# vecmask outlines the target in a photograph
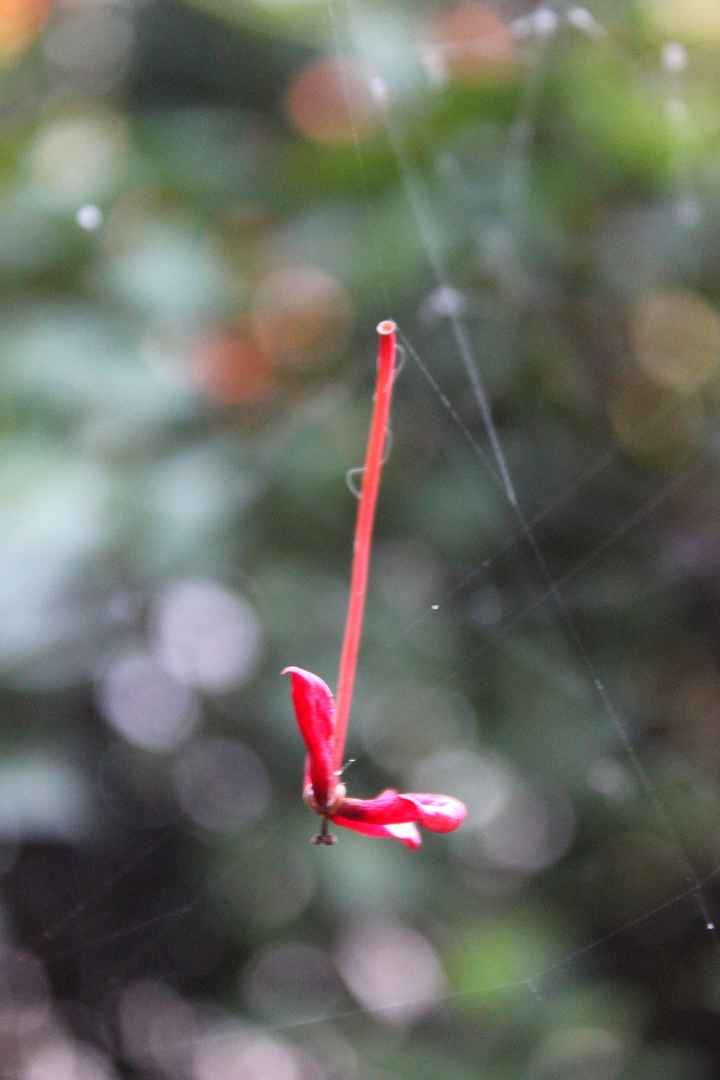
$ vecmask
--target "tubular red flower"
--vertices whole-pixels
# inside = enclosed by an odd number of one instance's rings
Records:
[[[332,757],[334,704],[331,691],[319,677],[300,668],[291,667],[284,670],[292,676],[292,693],[298,725],[308,750],[305,797],[311,807],[324,818],[336,824],[370,836],[395,838],[414,851],[422,843],[415,822],[430,831],[445,833],[456,829],[463,821],[466,811],[462,803],[452,797],[433,794],[400,794],[389,788],[373,799],[364,800],[345,797],[345,790],[334,773]]]
[[[339,781],[359,647],[368,574],[372,532],[395,373],[396,327],[392,321],[386,320],[378,325],[379,341],[377,384],[355,534],[349,605],[339,671],[337,708],[328,687],[319,677],[298,667],[288,667],[283,671],[292,675],[292,696],[298,724],[308,752],[303,793],[307,804],[323,818],[322,830],[313,841],[319,844],[332,844],[336,839],[326,831],[329,821],[369,836],[395,838],[414,851],[422,843],[415,822],[432,832],[450,832],[461,824],[466,812],[462,803],[448,796],[427,794],[401,794],[389,789],[372,800],[346,799],[344,786]]]

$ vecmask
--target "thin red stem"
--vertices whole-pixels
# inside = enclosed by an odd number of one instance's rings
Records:
[[[334,770],[342,767],[347,726],[349,716],[360,642],[368,576],[373,526],[394,380],[396,344],[395,324],[387,319],[377,327],[380,337],[376,389],[355,532],[349,604],[340,664],[335,712],[333,755]]]

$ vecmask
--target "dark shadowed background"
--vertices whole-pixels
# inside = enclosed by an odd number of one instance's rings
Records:
[[[708,1080],[720,1077],[720,760],[720,15],[715,0],[609,0],[588,6],[477,0],[197,0],[0,0],[0,1076],[22,1080]],[[282,667],[308,667],[334,686],[343,628],[356,501],[344,475],[362,462],[372,399],[377,322],[397,320],[406,357],[396,388],[348,753],[350,793],[370,797],[386,786],[456,795],[468,804],[468,822],[453,836],[427,835],[419,853],[345,832],[332,850],[309,846],[317,823],[301,802],[303,755]]]

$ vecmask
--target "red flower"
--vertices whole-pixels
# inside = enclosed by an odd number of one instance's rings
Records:
[[[387,319],[377,327],[380,336],[377,383],[356,526],[350,589],[350,598],[339,670],[337,706],[328,687],[320,678],[298,667],[287,667],[284,673],[292,674],[292,692],[297,721],[308,751],[304,785],[304,800],[323,820],[321,832],[313,841],[319,844],[332,844],[336,839],[328,833],[328,821],[370,836],[394,837],[411,849],[417,849],[422,841],[414,823],[436,832],[450,832],[460,825],[466,814],[465,806],[457,800],[443,795],[399,794],[390,788],[371,800],[347,799],[344,785],[339,782],[360,640],[368,574],[373,523],[383,457],[395,371],[396,326]]]
[[[334,843],[334,837],[327,833],[327,821],[370,836],[393,837],[415,851],[422,842],[415,823],[433,832],[443,833],[452,831],[460,825],[466,814],[465,805],[449,796],[431,794],[400,794],[389,788],[374,799],[366,800],[348,798],[333,763],[334,705],[331,691],[318,676],[297,667],[287,667],[284,672],[292,675],[292,694],[297,721],[308,752],[303,793],[306,804],[324,819],[323,830],[315,839],[315,843]]]

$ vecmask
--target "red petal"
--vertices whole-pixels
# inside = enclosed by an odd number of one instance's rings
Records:
[[[458,800],[448,796],[431,794],[412,794],[403,794],[401,798],[412,801],[417,807],[420,812],[417,820],[419,824],[427,830],[442,833],[450,832],[459,827],[466,815],[466,809],[463,803]]]
[[[374,799],[366,800],[347,798],[343,800],[338,809],[344,819],[376,825],[400,824],[418,820],[419,812],[414,802],[407,800],[392,789],[388,789]]]
[[[417,850],[421,844],[421,838],[414,824],[410,823],[387,825],[369,824],[333,816],[331,820],[336,824],[365,835],[376,837],[393,838],[398,840],[411,850]]]
[[[332,751],[334,704],[331,692],[323,680],[308,671],[295,667],[287,667],[282,674],[290,673],[292,677],[292,695],[297,722],[309,755],[307,771],[312,784],[314,797],[319,806],[326,806],[335,790],[336,779],[333,775]]]
[[[375,825],[390,825],[417,821],[422,826],[431,831],[444,833],[452,831],[460,825],[465,818],[466,810],[463,804],[457,800],[448,796],[429,794],[400,794],[389,788],[373,800],[344,799],[339,808],[340,813],[343,819]]]

